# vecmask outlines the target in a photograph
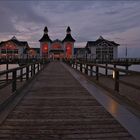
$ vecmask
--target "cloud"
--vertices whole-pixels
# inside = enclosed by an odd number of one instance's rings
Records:
[[[71,27],[73,36],[77,41],[76,45],[85,45],[86,41],[91,40],[96,40],[101,34],[111,40],[114,38],[122,38],[127,41],[128,46],[134,45],[135,47],[139,46],[140,18],[139,20],[140,14],[140,2],[138,1],[123,0],[115,1],[111,0],[87,1],[80,0],[76,1],[70,0],[72,1],[31,1],[33,0],[27,1],[16,1],[9,2],[11,1],[0,1],[0,18],[3,19],[0,24],[0,36],[2,40],[2,35],[4,32],[4,37],[11,35],[15,33],[22,39],[28,39],[26,40],[32,43],[30,44],[39,47],[39,43],[36,42],[42,37],[44,26],[48,25],[49,34],[52,39],[64,39],[66,32],[66,27],[69,26]],[[118,43],[123,41],[118,40],[115,39]]]

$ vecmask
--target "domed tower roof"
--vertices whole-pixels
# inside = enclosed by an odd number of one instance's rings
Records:
[[[70,33],[71,31],[70,27],[68,26],[66,31],[68,32],[66,33]]]
[[[52,42],[52,41],[49,36],[48,34],[48,30],[47,25],[44,29],[44,35],[42,37],[39,41],[42,42]]]
[[[73,37],[71,35],[71,30],[69,26],[68,26],[66,30],[66,34],[67,33],[65,38],[64,38],[62,42],[75,42],[75,38],[74,40]]]
[[[44,29],[44,33],[48,33],[48,30],[47,25]]]

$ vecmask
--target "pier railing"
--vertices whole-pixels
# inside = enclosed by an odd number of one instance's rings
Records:
[[[11,91],[14,92],[17,90],[17,82],[25,82],[27,81],[39,72],[44,66],[45,65],[41,63],[43,62],[34,62],[36,63],[26,64],[26,65],[11,69],[3,71],[0,72],[0,78],[1,78],[0,82],[1,80],[0,85],[0,89],[1,89],[9,85],[10,83],[11,85]]]
[[[108,76],[110,78],[114,80],[114,90],[118,92],[119,92],[119,86],[121,82],[123,84],[139,90],[140,90],[140,86],[124,81],[120,79],[120,77],[122,74],[125,75],[135,74],[140,75],[140,72],[129,70],[122,69],[118,68],[117,69],[115,64],[114,67],[108,66],[108,64],[103,65],[95,63],[84,62],[73,60],[63,60],[72,67],[80,71],[81,72],[86,74],[90,76],[93,76],[93,73],[97,82],[98,80],[99,82],[100,76]],[[111,70],[112,72],[112,76],[110,77],[108,75],[108,71]],[[104,69],[104,73],[102,73],[98,70],[101,68]],[[96,69],[94,70],[93,71],[93,66]]]

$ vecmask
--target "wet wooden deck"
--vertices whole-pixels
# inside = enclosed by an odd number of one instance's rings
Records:
[[[92,139],[101,140],[130,140],[134,139],[127,131],[127,130],[120,125],[104,108],[103,106],[96,101],[94,97],[89,94],[87,90],[83,87],[81,85],[70,73],[61,63],[57,62],[52,62],[38,75],[35,82],[29,90],[26,96],[22,100],[9,115],[2,125],[0,125],[0,139],[5,140],[28,140],[32,139],[37,140],[94,140]]]

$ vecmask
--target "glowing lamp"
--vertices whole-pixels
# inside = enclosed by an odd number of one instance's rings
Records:
[[[48,45],[46,44],[44,44],[42,48],[43,53],[46,53],[48,50]]]
[[[45,52],[47,50],[49,49],[46,47],[44,47]]]
[[[115,79],[115,71],[113,69],[113,79]]]

